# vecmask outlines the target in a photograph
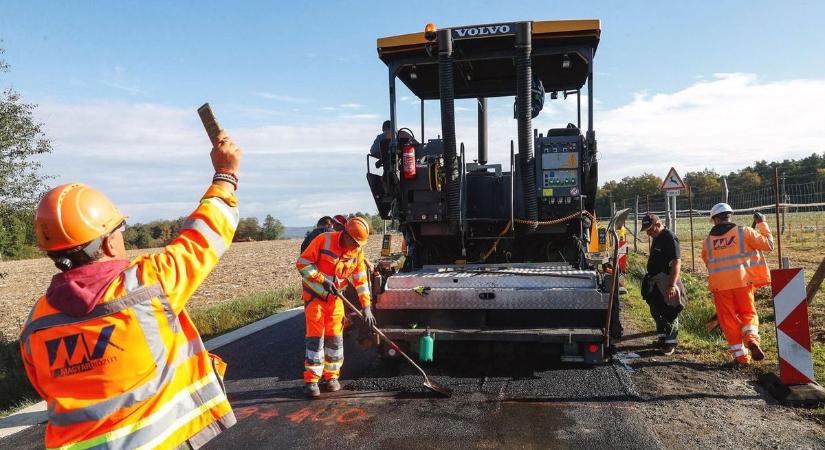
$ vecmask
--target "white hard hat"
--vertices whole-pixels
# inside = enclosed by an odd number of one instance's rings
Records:
[[[710,214],[712,218],[719,214],[726,213],[733,213],[733,210],[729,204],[725,203],[719,203],[712,207]]]

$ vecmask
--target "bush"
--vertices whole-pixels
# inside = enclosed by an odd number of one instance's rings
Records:
[[[4,411],[40,398],[30,383],[24,369],[17,340],[11,341],[0,333],[0,411]]]

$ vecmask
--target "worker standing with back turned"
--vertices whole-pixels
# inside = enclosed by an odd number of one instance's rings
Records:
[[[760,361],[766,356],[761,348],[758,327],[759,323],[754,301],[755,288],[770,284],[771,279],[766,260],[760,251],[769,251],[773,249],[773,240],[771,232],[761,213],[754,213],[753,227],[738,226],[730,221],[733,211],[729,204],[720,203],[711,208],[711,219],[714,225],[704,243],[702,251],[702,257],[708,269],[708,285],[713,294],[719,323],[728,343],[730,353],[737,365],[748,365],[753,360]]]
[[[324,233],[315,238],[297,260],[296,266],[303,279],[303,296],[306,327],[304,375],[305,387],[304,392],[307,397],[316,398],[320,396],[319,381],[323,381],[325,391],[333,392],[340,389],[339,376],[344,359],[343,332],[344,305],[339,296],[348,283],[354,287],[363,309],[363,314],[369,326],[376,324],[370,306],[371,299],[363,248],[367,242],[370,232],[368,223],[362,217],[355,217],[347,221],[344,230]]]
[[[62,271],[54,276],[45,295],[36,302],[19,338],[23,362],[30,382],[48,405],[45,446],[49,448],[198,448],[236,422],[222,382],[227,364],[208,352],[184,306],[230,245],[239,220],[235,191],[241,151],[222,130],[210,155],[216,175],[197,206],[173,241],[160,252],[126,260],[123,233],[126,219],[103,194],[77,182],[56,187],[45,195],[36,210],[35,225],[38,244]]]

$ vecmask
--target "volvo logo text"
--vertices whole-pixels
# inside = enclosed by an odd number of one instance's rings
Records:
[[[486,36],[511,34],[512,26],[508,24],[498,24],[496,25],[490,25],[453,29],[453,38],[462,38]]]

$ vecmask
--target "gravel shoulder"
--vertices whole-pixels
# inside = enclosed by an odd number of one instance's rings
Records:
[[[801,415],[795,410],[779,404],[745,374],[723,366],[701,362],[686,350],[678,349],[676,354],[670,357],[657,355],[649,345],[655,337],[651,332],[638,332],[644,327],[634,323],[625,323],[626,335],[617,349],[625,355],[624,361],[632,370],[631,377],[644,405],[641,412],[649,426],[666,448],[679,449],[711,448],[798,449],[825,449],[825,427]],[[628,356],[635,353],[638,358]]]

